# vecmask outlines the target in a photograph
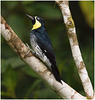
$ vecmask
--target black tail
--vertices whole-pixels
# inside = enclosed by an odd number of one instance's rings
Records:
[[[62,84],[61,79],[57,66],[52,65],[51,68],[52,68],[52,72],[56,80]]]

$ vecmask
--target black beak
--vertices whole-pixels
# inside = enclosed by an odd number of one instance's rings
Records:
[[[32,24],[35,24],[35,18],[27,14],[25,14],[26,16],[32,20]]]

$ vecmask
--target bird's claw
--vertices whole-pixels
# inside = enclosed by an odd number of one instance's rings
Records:
[[[27,43],[24,44],[29,48],[27,49],[29,49],[27,53],[26,52],[26,56],[30,53],[28,52],[32,52],[34,54],[36,53],[31,49]]]
[[[30,51],[30,48],[28,44],[26,42],[25,44],[28,48]]]
[[[27,53],[24,55],[26,56],[30,53],[28,52],[32,52],[32,54],[38,58],[40,57],[35,53],[37,52],[35,52],[31,49],[27,43],[24,44],[29,48],[27,49],[29,49]]]

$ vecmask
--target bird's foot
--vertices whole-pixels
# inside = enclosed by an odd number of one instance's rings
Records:
[[[26,56],[30,53],[28,52],[32,52],[34,54],[36,53],[31,49],[27,43],[24,44],[29,48],[27,49],[29,49],[27,53],[26,52]]]
[[[36,54],[36,52],[31,49],[27,43],[24,44],[29,48],[27,49],[29,49],[25,56],[26,56],[30,53],[28,52],[32,52],[32,54],[38,58],[39,58],[38,54]]]

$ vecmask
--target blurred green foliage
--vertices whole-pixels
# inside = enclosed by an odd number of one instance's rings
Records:
[[[39,1],[41,2],[35,1],[37,2],[31,1],[2,1],[1,4],[2,6],[1,13],[7,22],[16,33],[21,39],[24,43],[28,43],[30,46],[30,40],[29,38],[32,25],[31,21],[25,16],[26,13],[31,15],[34,16],[36,15],[43,18],[45,22],[47,30],[52,42],[54,49],[56,57],[58,67],[61,74],[62,79],[76,90],[82,94],[85,95],[79,76],[73,59],[72,56],[70,47],[64,24],[63,25],[62,15],[60,10],[58,6],[55,2],[47,2]],[[36,98],[60,98],[54,91],[50,89],[46,83],[28,66],[16,55],[12,49],[8,46],[3,38],[1,38],[1,81],[1,94],[2,98]],[[70,3],[70,7],[73,18],[75,22],[77,33],[78,38],[83,58],[87,68],[88,73],[90,77],[92,84],[94,85],[94,57],[93,58],[94,52],[94,31],[93,33],[94,27],[93,25],[94,21],[94,11],[93,13],[94,7],[94,3],[91,1],[79,2],[75,2],[71,1]]]
[[[94,6],[91,5],[94,5],[94,2],[89,2],[81,1],[83,2],[79,2],[81,8],[84,15],[85,19],[87,22],[89,26],[93,28],[94,24],[93,22],[94,18]],[[90,15],[89,13],[90,11]],[[89,19],[89,20],[88,21],[88,19]]]

